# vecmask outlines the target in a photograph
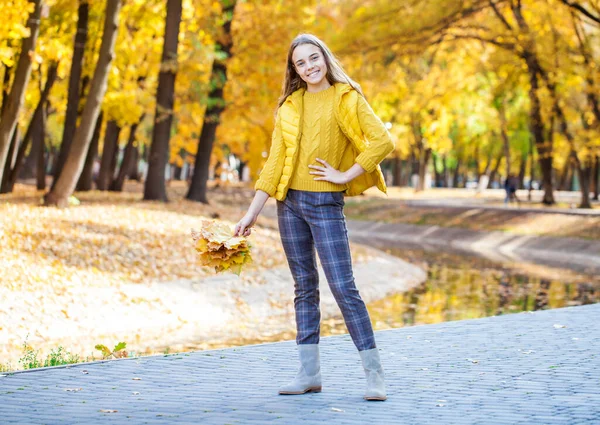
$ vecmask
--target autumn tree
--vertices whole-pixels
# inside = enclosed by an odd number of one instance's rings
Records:
[[[69,76],[67,105],[59,154],[56,162],[54,165],[54,173],[53,188],[56,183],[67,159],[73,139],[79,114],[81,79],[86,42],[87,42],[89,13],[89,4],[88,0],[79,0],[78,5],[78,14],[76,32],[73,41],[73,51]]]
[[[100,110],[101,103],[106,89],[108,75],[113,58],[118,26],[118,21],[121,4],[121,0],[107,0],[103,33],[99,56],[81,117],[81,121],[74,134],[73,143],[63,169],[57,182],[51,190],[45,197],[45,205],[66,206],[68,198],[73,192],[82,171],[93,132]]]
[[[205,112],[203,125],[198,142],[198,147],[195,160],[193,177],[186,198],[199,202],[208,203],[206,191],[212,152],[217,128],[220,123],[221,114],[225,108],[225,102],[223,94],[223,89],[227,80],[227,60],[231,54],[232,43],[231,28],[236,2],[235,0],[224,0],[222,17],[224,21],[219,39],[215,44],[215,57],[212,67],[210,85],[211,89],[208,95],[208,104]]]
[[[168,162],[170,133],[173,117],[175,79],[177,72],[177,53],[179,33],[182,13],[182,0],[168,0],[165,24],[163,51],[156,98],[156,105],[152,141],[150,148],[148,173],[144,188],[144,200],[156,200],[167,201],[165,178],[165,169]]]
[[[54,62],[49,64],[45,83],[38,102],[24,137],[19,147],[14,166],[8,174],[1,190],[2,193],[11,192],[20,173],[27,150],[31,140],[30,167],[36,166],[37,174],[43,174],[43,176],[39,176],[41,181],[46,176],[43,171],[43,167],[39,167],[39,156],[43,158],[44,150],[44,139],[48,97],[57,77],[58,63]]]
[[[32,52],[34,51],[38,35],[41,14],[42,0],[31,0],[29,3],[30,14],[27,22],[28,36],[23,39],[20,55],[15,70],[15,75],[10,92],[5,100],[0,118],[0,181],[2,181],[9,148],[17,125],[18,115],[20,111],[31,72],[32,60]],[[13,146],[17,143],[15,139]]]

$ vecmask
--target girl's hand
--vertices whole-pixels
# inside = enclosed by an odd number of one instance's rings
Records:
[[[318,158],[315,160],[323,165],[321,166],[317,166],[309,165],[309,169],[310,168],[315,171],[310,171],[309,174],[315,175],[319,176],[314,178],[315,181],[326,181],[337,184],[344,184],[349,183],[345,173],[338,171],[325,161]]]
[[[236,225],[234,229],[234,236],[243,236],[247,237],[251,234],[251,230],[257,219],[257,216],[247,213]]]

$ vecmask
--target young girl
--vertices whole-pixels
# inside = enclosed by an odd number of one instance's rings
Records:
[[[295,284],[295,310],[300,369],[294,380],[280,389],[278,394],[299,394],[321,391],[320,359],[318,346],[320,335],[319,278],[315,253],[316,248],[329,285],[343,315],[347,327],[362,360],[367,380],[366,400],[386,400],[386,394],[383,371],[368,312],[355,285],[345,219],[343,212],[344,196],[358,195],[373,185],[385,192],[386,188],[379,164],[395,147],[385,127],[369,106],[359,86],[347,76],[327,46],[314,35],[302,34],[294,39],[288,53],[286,74],[278,109],[269,157],[255,186],[256,194],[246,214],[235,226],[234,235],[250,235],[251,229],[269,197],[274,196],[277,201],[278,222],[283,246]]]

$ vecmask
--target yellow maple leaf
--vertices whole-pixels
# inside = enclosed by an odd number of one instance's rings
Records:
[[[213,221],[203,221],[201,231],[196,231],[192,230],[192,237],[195,242],[195,248],[199,253],[199,261],[202,266],[214,268],[215,272],[229,271],[239,275],[243,265],[252,261],[250,254],[250,246],[245,237],[234,237],[232,229],[224,223]]]

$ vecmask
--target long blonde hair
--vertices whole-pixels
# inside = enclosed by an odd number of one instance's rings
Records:
[[[348,84],[364,97],[364,95],[359,85],[348,76],[340,63],[323,41],[311,34],[299,34],[292,42],[289,49],[287,57],[286,73],[282,89],[282,93],[278,103],[278,108],[284,103],[287,97],[295,91],[301,88],[307,88],[306,82],[301,79],[294,66],[292,56],[294,51],[299,45],[308,44],[312,44],[320,49],[324,57],[327,68],[326,78],[331,85],[338,83],[344,83]]]

